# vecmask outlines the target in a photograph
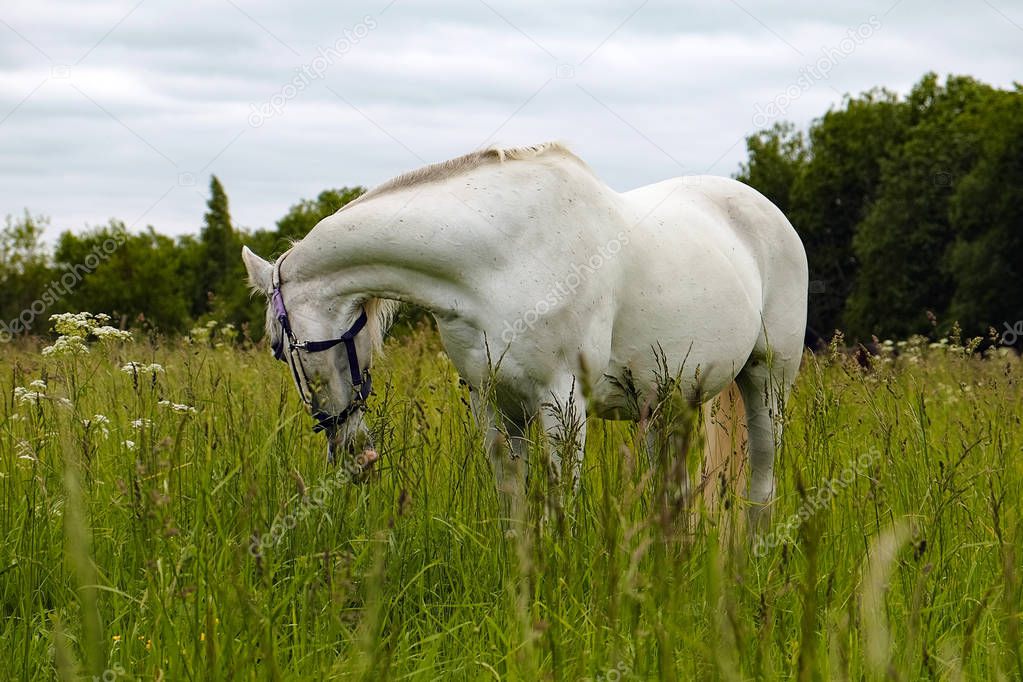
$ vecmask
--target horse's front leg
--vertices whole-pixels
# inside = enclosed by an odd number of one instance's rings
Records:
[[[666,427],[648,423],[645,428],[644,437],[650,468],[658,471],[664,482],[663,493],[665,502],[673,506],[677,503],[688,509],[692,506],[693,498],[692,486],[689,473],[688,450],[685,439],[676,433],[677,427],[673,425]]]
[[[586,427],[586,409],[585,400],[574,376],[568,376],[549,392],[549,400],[544,403],[540,411],[540,419],[549,448],[550,479],[560,484],[564,479],[566,465],[571,474],[573,492],[578,492],[581,482],[581,473],[585,449]]]
[[[528,469],[528,443],[526,439],[525,426],[503,418],[490,401],[482,397],[475,390],[470,396],[476,421],[484,432],[485,446],[495,479],[502,522],[507,525],[511,520],[519,517],[525,490],[525,486]]]

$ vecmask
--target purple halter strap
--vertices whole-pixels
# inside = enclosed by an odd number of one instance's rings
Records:
[[[350,328],[339,337],[320,341],[298,341],[292,330],[288,314],[282,297],[279,271],[280,259],[273,271],[273,287],[270,298],[275,317],[281,326],[283,332],[282,336],[273,346],[274,357],[289,364],[301,398],[313,410],[312,415],[315,421],[314,432],[338,429],[357,411],[363,408],[372,388],[372,383],[369,371],[360,372],[355,338],[367,323],[367,314],[364,308]],[[310,391],[310,398],[306,398],[302,382],[309,387],[309,382],[300,360],[292,357],[285,357],[284,344],[285,335],[289,341],[291,354],[296,350],[312,353],[322,352],[344,343],[353,388],[358,389],[357,395],[341,413],[334,415],[316,409]]]

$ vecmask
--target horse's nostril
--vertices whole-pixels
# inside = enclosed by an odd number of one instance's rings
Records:
[[[379,455],[373,448],[367,448],[358,456],[356,460],[360,467],[364,469],[371,467],[375,462],[379,460]]]
[[[378,453],[372,449],[364,449],[361,453],[353,458],[351,469],[351,478],[354,483],[365,483],[373,477],[374,473],[373,465],[379,458]]]

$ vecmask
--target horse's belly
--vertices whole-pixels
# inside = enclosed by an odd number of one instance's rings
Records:
[[[639,283],[633,304],[620,307],[615,321],[609,362],[594,386],[593,404],[596,412],[635,418],[637,409],[657,393],[658,384],[677,378],[686,399],[695,403],[702,402],[719,393],[729,385],[748,360],[760,333],[760,312],[740,283],[726,279],[702,287],[692,282],[672,281]]]

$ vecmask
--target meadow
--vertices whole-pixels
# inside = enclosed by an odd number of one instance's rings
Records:
[[[0,679],[84,680],[508,679],[512,680],[745,679],[1023,679],[1022,364],[1007,348],[975,354],[970,343],[916,339],[886,347],[868,370],[838,352],[807,357],[786,413],[786,440],[776,466],[778,496],[769,530],[753,542],[743,528],[742,496],[727,490],[712,509],[697,499],[691,510],[667,493],[666,475],[650,469],[634,425],[592,421],[582,484],[577,495],[535,475],[517,518],[503,521],[481,434],[470,416],[467,391],[426,327],[401,335],[376,362],[368,420],[383,458],[376,478],[358,486],[325,460],[325,445],[298,401],[287,370],[260,344],[233,343],[234,332],[212,324],[181,340],[125,339],[98,319],[81,316],[60,321],[64,340],[24,339],[7,346],[0,364],[0,607]],[[701,451],[697,417],[665,398],[670,447],[695,475]]]

